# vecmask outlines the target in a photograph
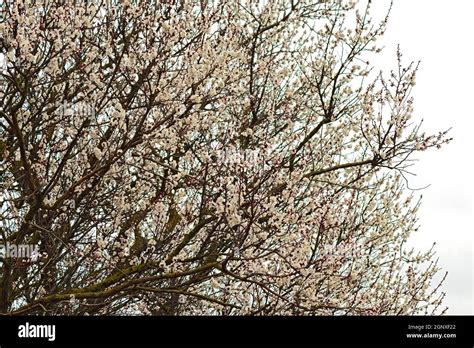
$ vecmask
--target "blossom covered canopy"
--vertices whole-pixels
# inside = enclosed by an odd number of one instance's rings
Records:
[[[403,246],[412,231],[417,230],[417,204],[405,190],[405,178],[413,153],[448,142],[445,133],[426,135],[412,118],[416,65],[403,66],[399,52],[397,68],[388,75],[374,74],[368,58],[381,51],[376,42],[385,30],[387,19],[375,24],[370,17],[370,4],[347,1],[288,0],[257,1],[123,1],[119,2],[27,1],[7,1],[0,19],[2,67],[0,79],[0,237],[3,242],[40,245],[40,256],[34,259],[0,259],[0,312],[18,314],[262,314],[411,314],[438,311],[443,295],[429,283],[438,270],[432,251],[418,253]]]

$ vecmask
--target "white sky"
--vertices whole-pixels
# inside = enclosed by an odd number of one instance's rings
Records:
[[[474,0],[394,0],[387,32],[382,42],[385,48],[378,59],[370,59],[378,68],[388,72],[396,66],[395,51],[399,43],[401,48],[405,62],[422,60],[413,95],[415,99],[415,119],[424,119],[424,130],[434,132],[452,127],[451,135],[455,140],[440,150],[431,150],[417,157],[420,159],[413,170],[418,176],[409,178],[411,188],[423,187],[431,183],[429,188],[422,191],[423,201],[419,216],[421,227],[420,231],[412,235],[411,244],[418,248],[429,248],[435,241],[440,266],[449,273],[443,289],[446,293],[445,305],[449,307],[448,314],[474,314],[473,274],[474,270],[473,249],[473,208],[472,204],[473,190],[472,180],[474,137],[473,121],[474,81],[474,47],[473,43],[474,27],[472,17],[474,10]],[[390,4],[390,0],[374,0],[373,12],[374,18],[381,18]]]

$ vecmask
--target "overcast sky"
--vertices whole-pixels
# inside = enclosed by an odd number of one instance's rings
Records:
[[[423,201],[420,213],[421,230],[412,235],[412,244],[418,248],[428,248],[436,241],[440,266],[449,273],[443,290],[447,293],[445,303],[449,308],[448,314],[474,314],[474,283],[473,278],[474,266],[473,253],[474,235],[472,198],[474,193],[472,181],[474,132],[473,126],[474,82],[474,57],[472,16],[474,12],[474,1],[470,0],[394,0],[387,32],[383,40],[384,49],[380,58],[371,60],[381,69],[388,71],[396,65],[395,54],[398,43],[401,48],[405,62],[422,60],[414,92],[415,104],[415,118],[424,120],[424,130],[435,132],[452,127],[451,135],[455,140],[440,150],[432,150],[417,157],[421,160],[413,169],[417,176],[410,178],[410,186],[414,188],[432,185],[428,188],[422,191]],[[373,11],[374,17],[380,18],[390,4],[390,0],[375,0]]]

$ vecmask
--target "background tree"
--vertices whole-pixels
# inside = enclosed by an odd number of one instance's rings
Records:
[[[445,133],[425,135],[411,118],[413,110],[412,93],[417,65],[403,66],[398,52],[398,67],[387,76],[372,74],[368,57],[380,51],[375,42],[384,32],[387,20],[374,24],[369,14],[370,2],[298,0],[246,1],[21,1],[5,1],[0,22],[0,47],[4,67],[0,75],[0,235],[2,243],[40,244],[41,254],[29,260],[1,258],[0,312],[6,314],[361,314],[409,314],[438,312],[443,296],[430,282],[438,270],[432,251],[418,253],[404,246],[411,232],[417,229],[417,206],[405,188],[405,174],[415,152],[447,143]]]

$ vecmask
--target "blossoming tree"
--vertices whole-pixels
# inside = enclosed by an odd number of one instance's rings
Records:
[[[0,258],[0,314],[211,314],[296,315],[319,314],[409,314],[439,312],[443,295],[431,280],[439,272],[432,250],[420,253],[405,247],[409,234],[417,229],[417,204],[406,189],[405,176],[415,152],[447,143],[446,133],[427,135],[421,132],[419,123],[411,119],[413,111],[411,92],[414,85],[417,65],[404,66],[399,52],[397,68],[389,74],[374,74],[368,58],[380,51],[376,41],[384,32],[388,18],[374,24],[370,16],[370,2],[306,0],[236,1],[205,0],[181,1],[5,1],[0,20],[2,68],[0,74],[0,240],[4,243],[40,245],[40,253],[28,259]]]

